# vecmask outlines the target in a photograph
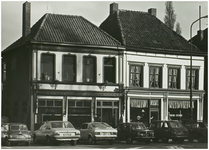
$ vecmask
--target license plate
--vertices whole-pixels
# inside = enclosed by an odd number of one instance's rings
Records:
[[[110,135],[110,133],[103,133],[103,135]]]
[[[16,136],[16,138],[20,138],[21,139],[26,137],[23,136]]]
[[[74,136],[76,134],[74,133],[64,133],[63,136]]]

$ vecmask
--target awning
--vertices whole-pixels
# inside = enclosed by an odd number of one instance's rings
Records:
[[[182,101],[178,100],[180,101],[175,100],[177,101],[172,100],[170,101],[169,99],[168,103],[168,107],[170,108],[177,109],[179,108],[186,109],[190,108],[190,101]],[[192,108],[194,108],[194,101],[192,101]]]
[[[130,106],[134,108],[147,108],[148,106],[148,100],[130,100]]]

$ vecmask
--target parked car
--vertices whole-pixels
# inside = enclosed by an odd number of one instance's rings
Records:
[[[186,138],[187,140],[188,136],[188,131],[184,125],[179,121],[175,120],[168,120],[166,121],[153,121],[150,126],[150,129],[154,131],[154,137],[153,141],[156,142],[160,139],[163,141],[161,142],[167,143],[169,139],[171,139],[176,142],[183,143]]]
[[[117,130],[113,128],[109,125],[107,123],[101,122],[89,122],[87,123],[83,123],[80,127],[79,129],[81,133],[81,137],[80,140],[85,140],[89,142],[89,144],[96,144],[97,141],[102,141],[107,140],[109,144],[113,144],[114,141],[117,136]]]
[[[191,142],[193,142],[194,139],[197,139],[199,143],[200,142],[207,142],[208,140],[208,129],[207,122],[199,121],[191,120],[193,121],[183,121],[183,123],[189,132],[189,135],[188,140]]]
[[[72,146],[76,145],[76,144],[80,137],[80,131],[74,128],[74,127],[70,122],[66,121],[45,121],[38,130],[34,131],[34,133],[33,137],[34,143],[41,142],[45,142],[47,146],[48,145],[52,145],[52,143],[57,142],[63,142],[70,141]]]
[[[31,139],[31,132],[28,130],[27,125],[26,125],[22,123],[4,123],[4,125],[3,123],[1,127],[2,133],[2,144],[9,146],[11,146],[11,143],[16,144],[20,143],[24,143],[28,146],[30,145]]]
[[[124,140],[127,142],[125,143],[132,144],[133,142],[134,141],[141,141],[147,143],[145,144],[149,144],[151,139],[155,138],[154,137],[154,133],[153,130],[146,129],[148,128],[141,122],[131,122],[129,123],[122,123],[118,124],[117,129],[118,130],[117,139],[122,141]]]

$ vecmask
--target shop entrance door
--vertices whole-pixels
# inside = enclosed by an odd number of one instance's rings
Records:
[[[150,110],[150,123],[153,121],[159,120],[159,110]]]

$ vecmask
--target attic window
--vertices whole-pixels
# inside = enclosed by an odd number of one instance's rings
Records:
[[[151,41],[155,44],[160,44],[162,43],[157,40],[153,40]]]

